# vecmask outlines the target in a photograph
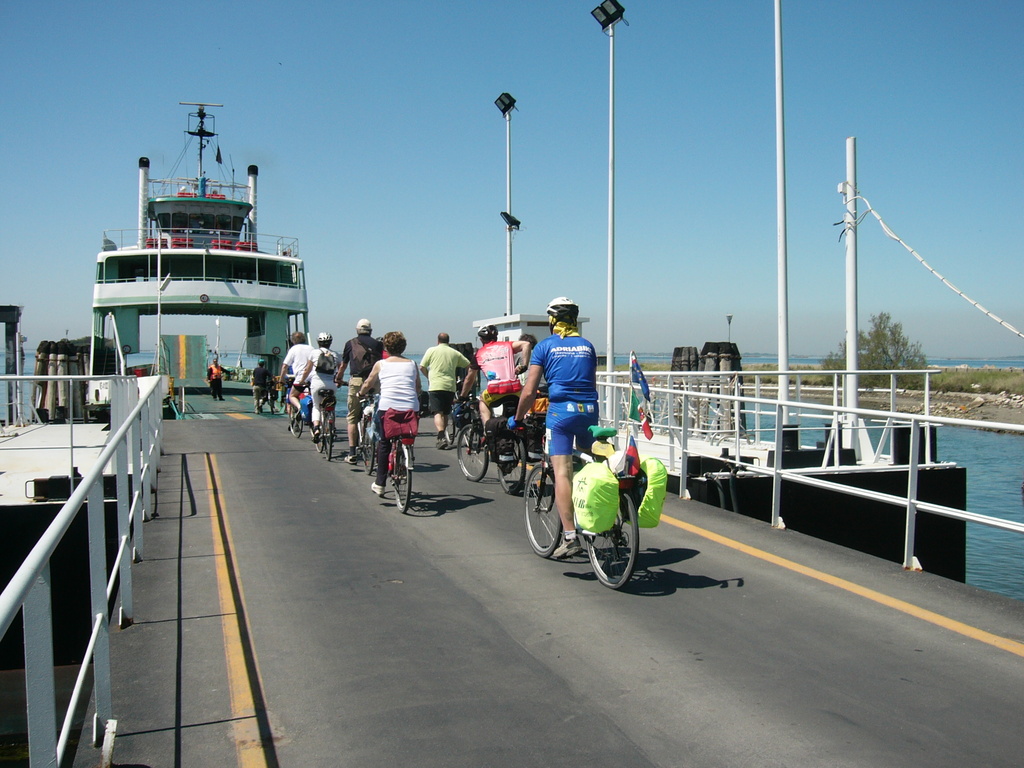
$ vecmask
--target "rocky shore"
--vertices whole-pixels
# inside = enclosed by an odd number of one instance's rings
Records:
[[[1024,426],[1024,396],[1009,393],[989,394],[978,394],[955,392],[932,392],[931,397],[930,415],[951,418],[968,419],[981,422],[992,422]],[[896,411],[917,414],[924,413],[924,397],[921,391],[902,390],[897,393]],[[889,392],[868,392],[860,394],[861,407],[889,410]]]

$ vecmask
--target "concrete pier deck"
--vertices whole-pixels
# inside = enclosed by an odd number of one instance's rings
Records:
[[[492,471],[477,485],[464,480],[450,451],[435,450],[431,421],[424,420],[416,451],[413,510],[407,516],[369,491],[370,478],[356,466],[323,460],[307,440],[290,436],[283,416],[255,415],[242,397],[210,418],[166,423],[156,518],[146,525],[144,560],[135,567],[135,624],[112,635],[117,731],[113,764],[140,766],[715,766],[1017,766],[1022,750],[1020,691],[1024,689],[1024,604],[703,505],[669,498],[660,527],[642,530],[638,573],[625,589],[614,593],[597,583],[585,558],[559,562],[536,558],[525,537],[522,499],[504,495]],[[98,752],[82,745],[74,765],[95,766]]]

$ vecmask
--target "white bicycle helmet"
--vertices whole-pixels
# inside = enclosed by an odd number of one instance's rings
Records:
[[[327,332],[319,332],[317,339],[319,345],[325,347],[330,347],[331,343],[333,342],[333,338],[331,334]]]
[[[549,303],[546,312],[550,319],[554,322],[564,321],[576,324],[579,312],[579,306],[572,300],[564,296],[553,299]]]

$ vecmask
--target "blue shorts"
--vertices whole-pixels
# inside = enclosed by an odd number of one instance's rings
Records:
[[[594,403],[561,402],[549,404],[546,420],[546,428],[547,452],[549,456],[572,455],[574,444],[581,450],[588,451],[594,440],[588,428],[598,424],[598,404]]]

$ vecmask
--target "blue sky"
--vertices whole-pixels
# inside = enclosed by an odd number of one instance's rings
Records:
[[[505,125],[493,101],[504,90],[519,100],[512,124],[513,211],[524,224],[514,243],[514,312],[539,312],[554,295],[568,294],[593,318],[586,334],[603,350],[606,324],[608,42],[589,12],[597,0],[478,0],[278,3],[278,2],[2,3],[0,69],[6,119],[0,125],[0,303],[23,304],[27,342],[88,333],[95,256],[104,230],[136,226],[137,159],[148,155],[154,178],[170,174],[183,145],[188,100],[224,103],[214,111],[223,155],[243,182],[248,164],[260,166],[260,232],[299,238],[309,289],[311,327],[346,337],[359,317],[371,317],[377,331],[404,329],[415,351],[429,346],[438,330],[469,340],[472,320],[502,314],[505,302]],[[1023,330],[1020,182],[1024,177],[1024,46],[1024,2],[785,0],[783,7],[786,87],[790,353],[811,356],[835,350],[843,336],[845,251],[839,236],[847,135],[858,139],[858,187],[894,230],[958,287]],[[616,350],[664,351],[726,337],[726,313],[733,313],[732,336],[743,352],[774,352],[777,345],[773,0],[631,0],[616,34]],[[860,316],[888,311],[932,357],[1024,355],[1024,344],[947,289],[867,218],[860,229]],[[213,321],[173,321],[163,331],[214,334]],[[225,320],[221,346],[236,347],[245,330]]]

